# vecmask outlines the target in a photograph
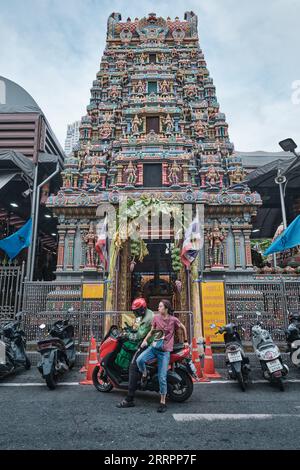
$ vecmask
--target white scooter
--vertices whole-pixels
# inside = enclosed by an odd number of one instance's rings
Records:
[[[284,387],[283,378],[288,374],[289,370],[288,366],[283,363],[279,348],[275,344],[270,334],[258,320],[256,325],[252,326],[251,332],[253,348],[256,355],[260,362],[264,378],[270,382],[278,385],[281,391],[284,391]],[[258,318],[261,314],[260,312],[256,312]]]

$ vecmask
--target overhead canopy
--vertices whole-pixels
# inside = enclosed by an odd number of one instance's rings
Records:
[[[15,177],[17,173],[15,172],[3,173],[3,175],[0,171],[0,190],[10,181]]]
[[[275,177],[277,176],[278,168],[282,168],[281,169],[283,173],[291,164],[295,159],[295,157],[287,159],[279,159],[269,163],[256,169],[256,170],[249,173],[246,178],[246,181],[251,188],[255,188],[259,193],[259,189],[274,188],[278,186],[275,182]],[[300,184],[300,162],[299,160],[293,168],[291,172],[286,175],[288,180],[288,184],[289,188],[299,188]]]
[[[0,75],[0,113],[8,114],[19,113],[34,113],[43,114],[40,108],[30,94],[23,88],[19,85],[12,81]]]
[[[0,169],[7,170],[14,170],[17,168],[32,180],[34,180],[34,165],[32,161],[21,153],[13,150],[7,149],[9,150],[0,150]]]

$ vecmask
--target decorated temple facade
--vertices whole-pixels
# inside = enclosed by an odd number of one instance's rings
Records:
[[[108,20],[106,46],[96,78],[93,82],[90,103],[80,125],[80,143],[66,160],[63,175],[63,185],[58,194],[49,196],[48,205],[53,208],[59,222],[58,230],[59,238],[56,274],[58,279],[71,279],[82,278],[92,280],[109,278],[112,297],[107,308],[128,309],[132,298],[142,293],[152,307],[156,309],[159,298],[171,298],[177,310],[197,309],[199,293],[198,283],[186,281],[197,281],[201,275],[204,279],[249,278],[253,272],[250,241],[252,219],[261,203],[260,196],[250,190],[244,182],[245,172],[240,157],[233,155],[234,147],[229,139],[228,125],[216,97],[216,90],[199,43],[197,16],[192,12],[186,12],[183,20],[158,17],[153,13],[141,19],[123,21],[119,13],[112,13]],[[110,270],[105,268],[95,249],[98,225],[108,204],[117,206],[124,194],[133,202],[152,200],[167,205],[204,205],[204,248],[193,266],[192,273],[186,271],[179,259],[180,243],[175,243],[173,235],[166,236],[160,229],[155,241],[143,234],[144,255],[135,257],[133,244],[129,240],[118,247],[117,256],[113,257],[111,251],[116,240],[110,241]]]

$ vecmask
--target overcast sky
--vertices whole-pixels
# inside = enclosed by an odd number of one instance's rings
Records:
[[[269,151],[279,151],[278,141],[289,136],[298,142],[300,149],[300,66],[299,55],[300,33],[299,23],[300,13],[300,0],[190,0],[154,1],[136,0],[127,1],[119,0],[0,0],[0,74],[24,87],[35,99],[44,112],[59,140],[64,145],[67,124],[80,119],[85,113],[90,97],[90,89],[99,67],[101,57],[105,46],[107,17],[114,11],[121,13],[122,19],[142,17],[153,11],[159,16],[183,19],[184,12],[192,10],[198,15],[200,43],[206,58],[209,70],[217,89],[217,98],[229,124],[230,137],[237,150],[244,151],[264,150]]]

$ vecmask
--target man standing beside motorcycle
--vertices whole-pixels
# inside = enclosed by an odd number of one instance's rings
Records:
[[[139,325],[136,331],[132,329],[127,330],[124,334],[125,340],[119,353],[115,361],[115,364],[123,369],[127,369],[129,366],[129,373],[128,394],[126,398],[117,405],[118,407],[125,408],[134,406],[134,395],[137,388],[137,384],[140,376],[136,361],[137,357],[142,351],[139,347],[141,343],[147,335],[151,329],[152,323],[154,316],[153,312],[148,308],[144,298],[138,298],[133,301],[131,308],[136,318],[136,321]]]

